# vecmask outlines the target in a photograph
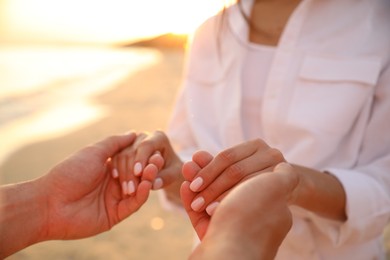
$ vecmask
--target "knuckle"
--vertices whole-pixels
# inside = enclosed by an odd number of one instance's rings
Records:
[[[230,166],[229,166],[226,171],[226,176],[228,180],[238,181],[242,179],[243,178],[245,174],[244,170],[242,166],[238,164],[234,164]]]
[[[118,154],[116,158],[117,158],[118,161],[123,161],[127,160],[127,154],[125,153],[121,153],[119,154]]]
[[[275,162],[279,162],[284,161],[284,157],[281,151],[275,148],[270,148],[268,152],[268,155],[271,161]]]
[[[168,139],[168,138],[164,131],[160,130],[157,130],[154,132],[154,136],[158,139],[162,140],[163,141],[167,141]]]
[[[261,147],[259,146],[264,146],[267,144],[264,142],[265,141],[259,138],[257,138],[252,141],[255,145]]]
[[[154,145],[153,141],[149,139],[146,139],[142,141],[139,146],[138,149],[147,150],[147,151],[152,150],[154,149]]]
[[[167,136],[165,134],[164,131],[160,130],[157,130],[153,133],[156,135],[163,137],[163,138]]]
[[[230,164],[234,162],[235,154],[233,149],[228,149],[221,152],[217,155],[217,158],[222,161],[222,162],[226,164]]]
[[[217,187],[214,185],[210,185],[207,189],[203,191],[200,195],[201,197],[202,195],[206,202],[213,200],[215,198],[219,195]]]

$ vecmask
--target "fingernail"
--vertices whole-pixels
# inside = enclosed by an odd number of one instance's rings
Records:
[[[126,182],[124,180],[122,183],[122,191],[124,195],[127,195],[128,193],[128,187]]]
[[[141,174],[142,170],[142,166],[140,162],[137,162],[134,166],[134,167],[133,171],[136,176],[139,176]]]
[[[198,211],[203,205],[205,202],[203,197],[200,197],[198,198],[191,203],[191,207],[194,211]]]
[[[208,215],[212,216],[215,210],[220,203],[218,202],[214,202],[210,204],[206,207],[206,213],[207,211]]]
[[[118,170],[115,168],[112,170],[112,174],[113,178],[118,178],[119,176]]]
[[[131,194],[135,192],[135,186],[133,181],[129,181],[128,184],[128,194]]]
[[[153,189],[156,190],[162,188],[163,184],[163,180],[160,178],[156,178],[154,181],[153,185]]]
[[[203,183],[203,179],[201,177],[197,177],[194,181],[192,181],[190,185],[190,189],[194,192],[198,191],[198,190]]]

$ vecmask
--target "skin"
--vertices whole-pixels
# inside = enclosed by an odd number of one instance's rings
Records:
[[[45,175],[40,178],[22,183],[7,185],[0,188],[1,199],[0,204],[0,259],[4,258],[32,244],[47,240],[62,239],[77,239],[91,236],[108,230],[139,209],[146,202],[158,169],[154,165],[147,167],[144,171],[143,179],[139,181],[138,190],[131,196],[122,194],[119,182],[111,176],[110,158],[117,153],[134,142],[137,136],[133,133],[120,136],[113,136],[91,145],[77,152],[56,166]]]
[[[178,157],[171,146],[167,137],[163,132],[156,132],[138,144],[134,161],[139,161],[145,166],[149,159],[156,151],[160,151],[165,163],[157,175],[164,183],[163,187],[167,192],[169,200],[179,204],[180,199],[179,188],[184,179],[190,182],[190,189],[197,194],[192,202],[193,210],[198,211],[213,211],[207,206],[213,207],[214,202],[219,202],[237,185],[259,174],[273,171],[276,165],[285,161],[282,153],[278,150],[268,146],[266,142],[260,139],[248,141],[222,151],[218,154],[203,168],[195,174],[189,175],[190,171],[184,171],[181,175],[181,169],[187,167]],[[299,182],[294,191],[294,199],[292,203],[324,217],[334,220],[345,221],[347,217],[345,212],[346,196],[343,188],[337,178],[330,174],[290,163],[297,174]],[[193,160],[200,161],[211,157],[211,155],[204,155],[204,151],[193,154]]]
[[[144,170],[144,167],[151,164],[157,166],[158,170],[161,170],[164,164],[164,161],[159,151],[155,150],[153,154],[151,154],[148,160],[142,165],[135,166],[136,162],[135,160],[137,153],[137,148],[141,143],[145,143],[147,135],[143,133],[139,133],[136,137],[135,141],[129,146],[124,149],[119,153],[114,156],[112,160],[113,176],[118,179],[121,185],[123,195],[130,195],[134,194],[136,190],[143,175],[139,174]]]
[[[276,46],[278,43],[288,19],[299,4],[302,0],[256,0],[253,5],[249,19],[250,23],[249,40],[254,43],[265,45]]]
[[[216,209],[212,218],[204,211],[198,212],[191,209],[191,203],[197,194],[191,190],[189,181],[184,182],[181,188],[181,193],[183,204],[198,235],[201,240],[200,244],[191,255],[190,259],[274,259],[279,247],[292,225],[292,217],[288,207],[293,192],[298,182],[297,176],[290,165],[282,163],[275,167],[274,172],[259,174],[236,186],[223,200]],[[206,153],[200,153],[194,160],[185,164],[183,171],[188,175],[192,175],[205,167],[213,158]]]
[[[132,146],[125,149],[113,158],[114,168],[118,168],[119,178],[121,182],[129,182],[136,176],[142,176],[146,165],[150,163],[157,165],[159,171],[157,177],[153,182],[153,189],[155,190],[163,188],[166,191],[167,197],[170,201],[181,206],[180,187],[184,179],[182,176],[181,171],[183,163],[172,147],[168,138],[164,132],[160,131],[157,131],[152,134],[147,135],[139,134],[137,138],[140,141],[136,141]],[[138,174],[134,174],[134,167],[138,162],[142,171]],[[128,165],[126,168],[119,165]]]
[[[135,133],[121,136],[114,136],[80,150],[56,166],[45,175],[35,180],[0,187],[1,200],[0,207],[0,258],[4,258],[28,246],[45,240],[62,239],[77,239],[91,236],[106,231],[139,209],[146,201],[159,167],[152,164],[147,165],[143,171],[143,176],[138,179],[138,189],[131,195],[123,194],[118,174],[112,175],[112,156],[135,143],[137,138]],[[275,173],[264,173],[238,186],[225,198],[216,211],[213,220],[207,213],[193,211],[190,204],[196,194],[189,187],[189,181],[184,182],[181,188],[184,206],[199,237],[203,240],[201,244],[191,255],[190,259],[213,259],[218,256],[227,259],[238,259],[236,257],[272,259],[276,253],[278,247],[291,226],[291,214],[287,207],[291,191],[296,183],[296,178],[290,166],[276,166]],[[183,170],[187,176],[195,176],[204,167],[212,161],[212,157],[206,153],[199,153],[196,160],[189,162]],[[254,207],[245,207],[254,197],[260,202]],[[164,158],[157,154],[154,160],[161,163]],[[231,212],[240,212],[240,214],[227,214]]]
[[[228,191],[238,184],[261,173],[272,171],[277,164],[285,160],[278,151],[267,146],[260,140],[253,140],[233,147],[219,153],[208,165],[203,168],[194,176],[185,175],[188,180],[192,179],[190,186],[191,190],[198,193],[193,202],[192,206],[194,211],[200,211],[207,210],[207,206],[216,201],[221,201]],[[344,221],[347,219],[345,212],[345,205],[346,201],[344,189],[338,180],[330,174],[296,165],[292,165],[293,170],[297,175],[299,182],[295,189],[292,203],[327,218],[335,220]],[[199,206],[195,201],[203,201],[203,204]],[[196,160],[200,153],[194,155],[193,159]],[[200,152],[201,156],[207,152]]]

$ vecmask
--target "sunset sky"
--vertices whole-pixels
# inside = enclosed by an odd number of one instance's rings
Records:
[[[168,32],[179,33],[186,33],[190,32],[205,19],[218,11],[226,1],[222,0],[144,0],[140,1],[130,0],[70,0],[64,1],[42,0],[1,0],[0,5],[0,35],[2,35],[2,42],[18,43],[33,42],[45,42],[56,43],[60,42],[95,43],[103,43],[122,42]]]

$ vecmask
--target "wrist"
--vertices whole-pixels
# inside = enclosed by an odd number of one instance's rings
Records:
[[[294,190],[290,203],[305,209],[326,218],[341,221],[345,221],[347,217],[345,212],[346,196],[344,189],[339,180],[330,174],[301,166],[293,165],[294,168],[299,180],[297,187]]]
[[[3,186],[1,189],[2,196],[0,206],[0,225],[1,229],[0,234],[0,256],[1,258],[14,253],[30,245],[46,240],[46,217],[47,212],[46,208],[45,195],[41,192],[42,190],[37,180],[27,182]]]

